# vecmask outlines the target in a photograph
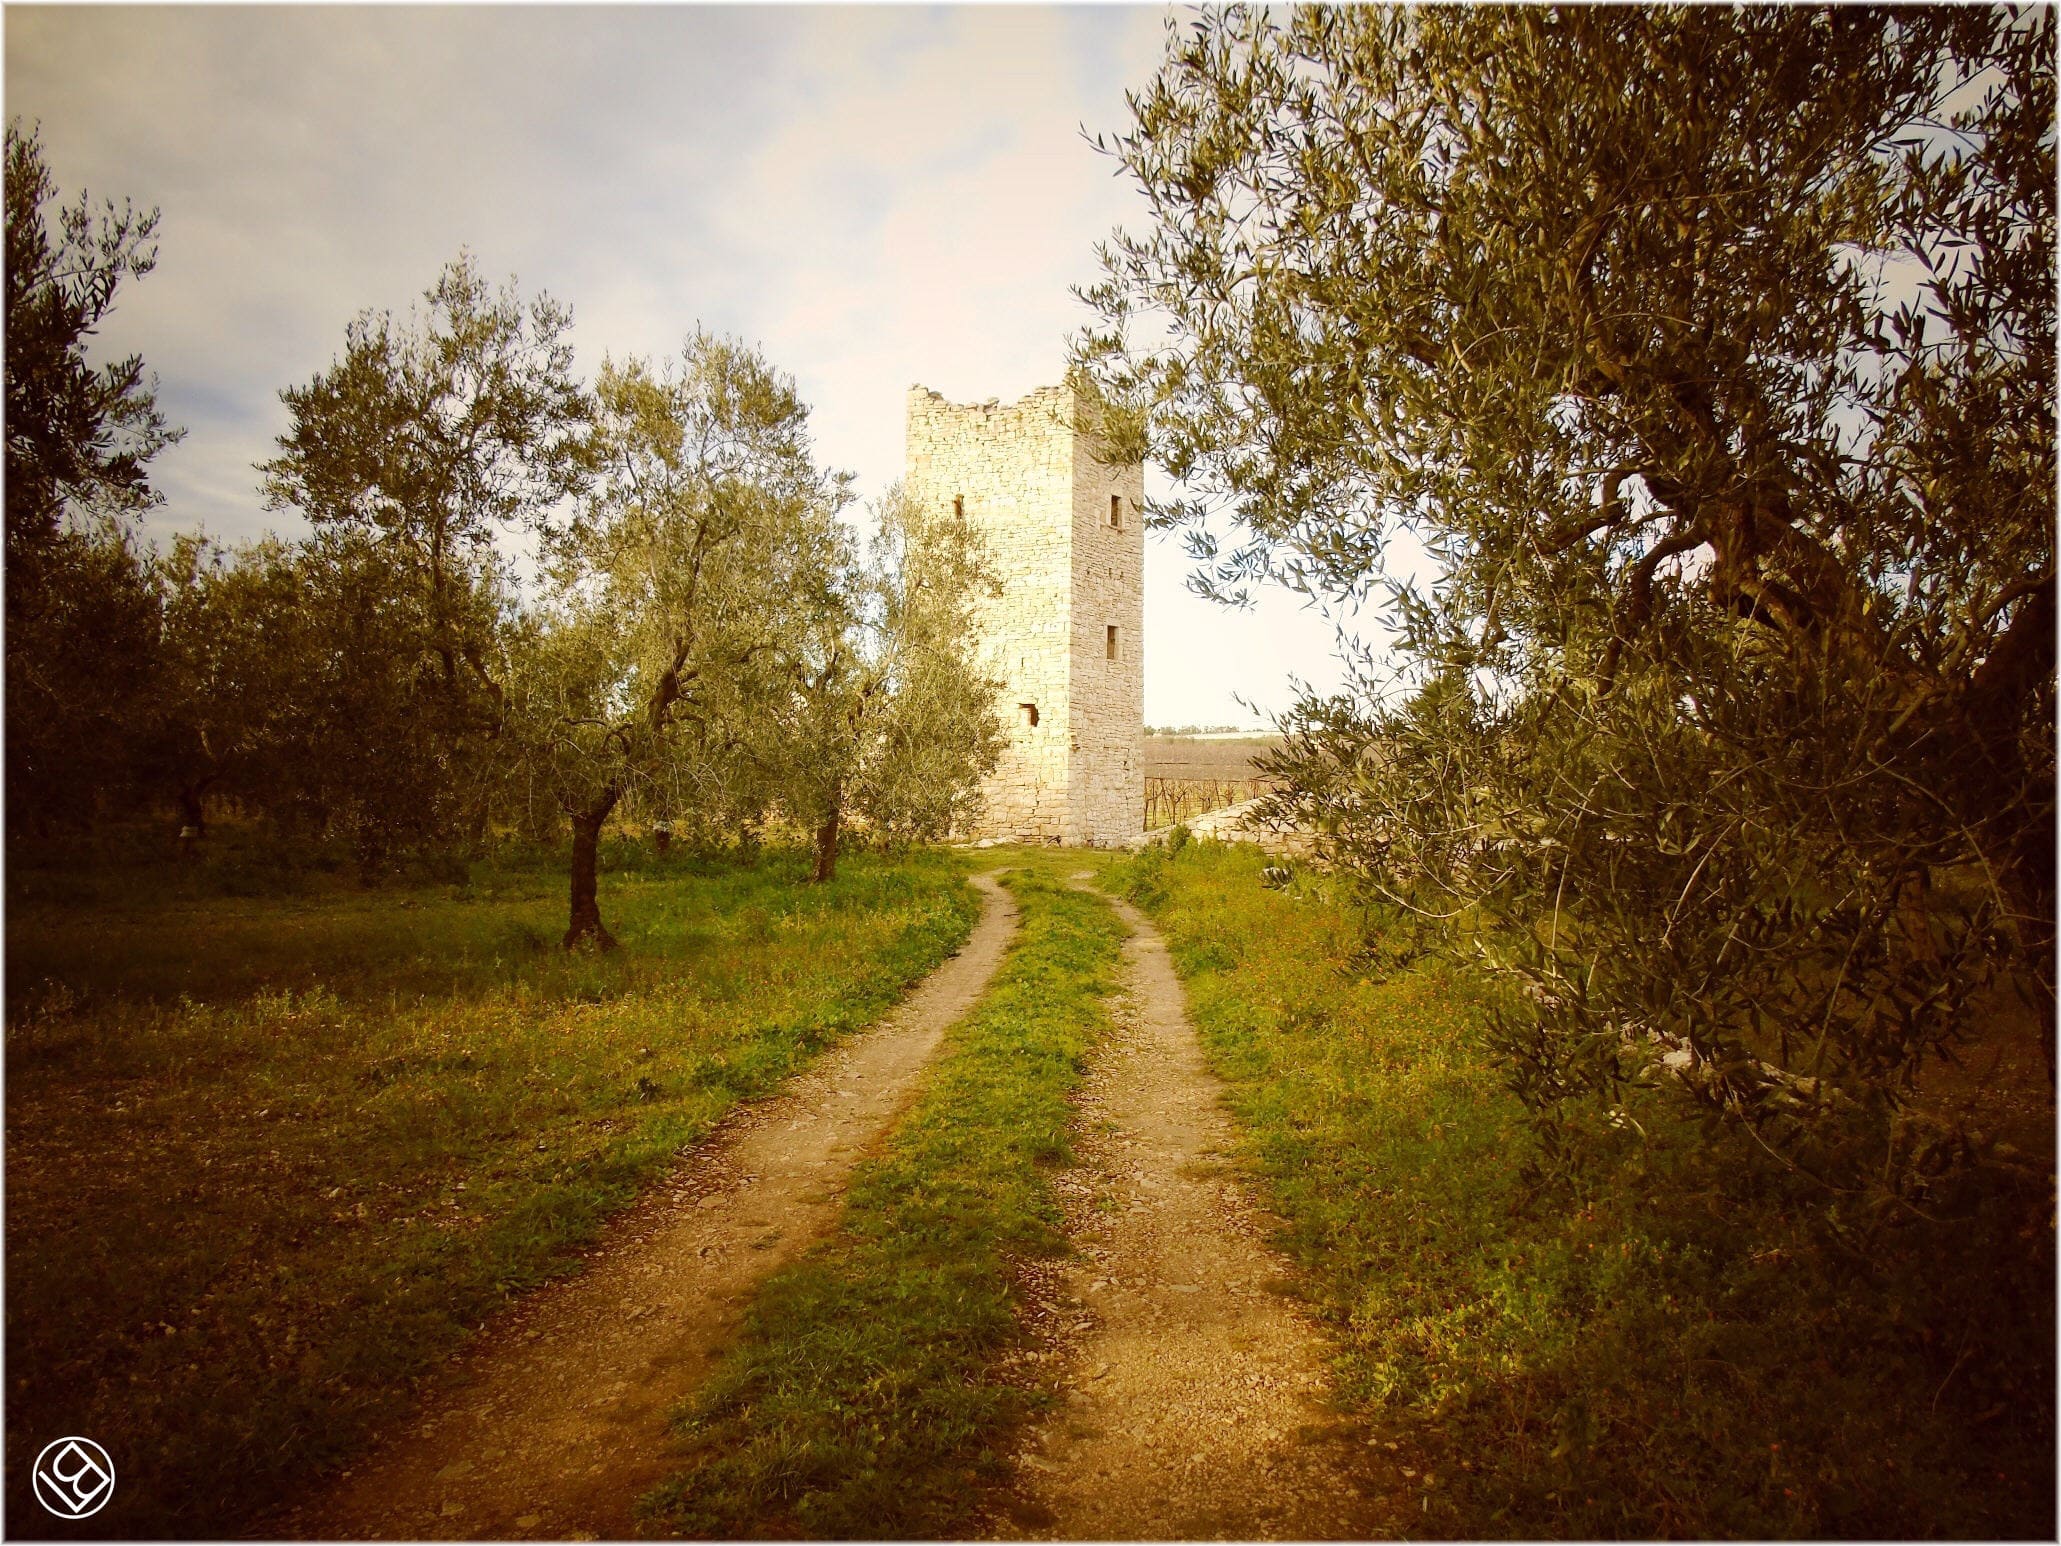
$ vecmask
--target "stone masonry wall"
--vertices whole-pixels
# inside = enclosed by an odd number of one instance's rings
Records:
[[[1073,397],[1066,388],[1040,388],[1013,404],[956,405],[919,386],[908,392],[906,482],[910,496],[943,511],[959,498],[986,538],[1003,591],[983,615],[982,663],[1005,684],[998,704],[1009,739],[999,766],[983,789],[985,812],[972,835],[1024,841],[1118,842],[1142,829],[1142,536],[1135,510],[1142,493],[1142,468],[1103,468],[1072,429]],[[1122,527],[1107,527],[1110,495],[1124,500]],[[1107,627],[1118,627],[1118,660],[1107,660]]]
[[[1144,543],[1142,466],[1103,464],[1093,437],[1078,433],[1074,439],[1073,513],[1073,669],[1068,841],[1098,845],[1127,842],[1143,829],[1142,692],[1143,624],[1142,577]],[[1110,627],[1116,630],[1112,655]],[[1117,524],[1111,524],[1113,499]]]

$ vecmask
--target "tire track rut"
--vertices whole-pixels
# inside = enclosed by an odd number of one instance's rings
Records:
[[[845,1039],[772,1098],[732,1115],[662,1186],[612,1224],[583,1275],[540,1290],[497,1318],[460,1362],[455,1383],[312,1503],[281,1518],[265,1533],[286,1538],[413,1539],[623,1538],[635,1534],[632,1506],[669,1471],[668,1416],[705,1378],[761,1279],[796,1256],[832,1224],[849,1172],[904,1107],[946,1027],[966,1013],[987,987],[1017,926],[1017,905],[989,875],[976,875],[984,909],[967,943],[879,1024]]]
[[[1265,1242],[1269,1229],[1229,1166],[1236,1134],[1184,1007],[1183,992],[1162,940],[1142,914],[1120,902],[1115,907],[1135,932],[1126,947],[1129,987],[1110,1043],[1087,1080],[1076,1148],[1086,1176],[1069,1200],[1069,1229],[1081,1253],[1065,1290],[1088,1327],[1075,1347],[1067,1402],[1032,1435],[1018,1458],[1018,1481],[999,1533],[1030,1539],[1358,1539],[1394,1533],[1368,1481],[1369,1461],[1359,1429],[1329,1406],[1325,1343],[1305,1314],[1282,1294],[1290,1268]]]

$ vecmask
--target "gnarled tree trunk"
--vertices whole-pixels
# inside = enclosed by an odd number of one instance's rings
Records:
[[[601,828],[620,798],[620,789],[611,787],[584,809],[568,809],[573,828],[573,847],[570,878],[570,923],[562,945],[569,951],[588,943],[603,951],[615,949],[617,942],[603,924],[598,908],[597,885],[598,839]]]
[[[832,794],[827,815],[818,828],[815,839],[815,859],[812,881],[816,883],[828,883],[834,876],[841,822],[841,790]]]
[[[181,785],[177,800],[181,823],[183,840],[190,829],[192,840],[197,841],[206,836],[206,820],[204,800],[204,792],[213,779]]]

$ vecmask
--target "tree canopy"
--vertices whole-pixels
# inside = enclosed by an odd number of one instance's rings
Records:
[[[355,632],[378,631],[381,646],[366,656],[392,667],[385,677],[365,679],[366,710],[380,703],[402,716],[366,722],[359,731],[388,771],[351,800],[354,829],[375,849],[392,833],[454,833],[483,823],[491,747],[505,715],[504,633],[517,590],[502,537],[545,531],[587,484],[588,398],[573,371],[570,312],[545,294],[525,303],[512,282],[492,289],[469,254],[460,254],[424,294],[424,309],[406,320],[367,311],[348,325],[343,355],[304,386],[281,391],[291,419],[276,456],[259,467],[270,507],[299,511],[325,539],[332,596],[370,584],[390,602],[375,614],[354,603],[345,608]]]
[[[519,732],[575,828],[572,915],[566,943],[611,944],[594,896],[594,847],[601,825],[631,791],[664,787],[690,749],[721,757],[741,735],[753,662],[806,628],[812,598],[826,589],[825,557],[839,543],[846,481],[815,467],[804,406],[791,381],[741,344],[697,331],[674,362],[658,369],[643,361],[604,364],[597,386],[592,455],[600,476],[590,500],[546,545],[548,592],[540,632],[525,654]]]
[[[155,267],[158,215],[80,194],[74,203],[61,204],[36,131],[12,121],[5,134],[6,264],[6,602],[7,789],[10,808],[33,824],[87,808],[94,792],[119,786],[128,776],[129,747],[149,706],[148,675],[156,605],[137,546],[137,519],[160,499],[146,477],[151,457],[181,436],[164,418],[140,356],[93,364],[88,347],[124,285]]]
[[[850,537],[823,548],[823,587],[793,633],[769,655],[763,675],[763,709],[745,733],[748,752],[792,815],[816,833],[816,880],[832,878],[846,812],[858,813],[875,833],[894,843],[940,840],[972,812],[980,779],[994,769],[1003,743],[996,702],[1001,683],[985,676],[975,656],[978,606],[999,591],[979,534],[962,510],[925,510],[897,484],[874,506],[875,536],[864,553]]]
[[[24,133],[17,119],[6,128],[6,475],[10,561],[23,546],[49,540],[67,518],[134,515],[159,502],[145,475],[151,456],[181,436],[165,421],[139,355],[96,366],[88,360],[87,344],[112,310],[123,282],[143,278],[156,266],[158,214],[108,200],[97,206],[87,192],[50,212],[57,193],[35,128]]]
[[[2051,1012],[2054,434],[2054,15],[2048,10],[1231,8],[1172,31],[1164,64],[1111,148],[1147,195],[1150,225],[1110,240],[1080,363],[1181,491],[1153,517],[1187,532],[1204,588],[1228,599],[1269,578],[1330,598],[1383,597],[1400,632],[1399,674],[1291,715],[1285,811],[1317,825],[1372,891],[1418,912],[1458,917],[1485,907],[1525,939],[1494,960],[1516,989],[1501,1030],[1522,1088],[1543,1112],[1595,1095],[1605,1108],[1667,1065],[1710,1104],[1807,1150],[1833,1108],[1891,1112],[1919,1064],[1963,1033],[1989,991],[2030,977]],[[1399,534],[1421,541],[1439,576],[1422,584],[1386,568]]]

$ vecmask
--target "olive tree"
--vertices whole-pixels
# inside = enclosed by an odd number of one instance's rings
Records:
[[[512,282],[496,291],[468,255],[460,255],[425,294],[425,308],[407,319],[367,311],[347,326],[344,354],[306,384],[280,393],[291,419],[276,456],[259,466],[270,508],[297,510],[320,532],[347,534],[354,543],[334,556],[372,558],[391,582],[393,601],[420,647],[421,691],[410,696],[408,724],[367,723],[362,734],[396,752],[414,746],[446,770],[445,789],[481,788],[505,714],[505,635],[514,588],[504,538],[544,532],[586,484],[588,398],[574,375],[569,312],[546,295],[524,303]],[[434,809],[475,825],[485,818],[479,803],[446,798]],[[357,585],[370,571],[345,565],[334,576]]]
[[[201,537],[177,537],[153,564],[161,621],[150,682],[151,711],[138,747],[142,766],[197,836],[205,831],[208,799],[225,796],[292,829],[335,836],[349,844],[370,881],[397,851],[430,849],[446,841],[463,815],[482,807],[500,760],[454,758],[446,732],[444,684],[433,666],[437,626],[409,570],[388,545],[362,530],[329,525],[294,543],[276,538],[227,547]]]
[[[164,418],[140,356],[93,364],[87,349],[126,282],[148,275],[155,265],[158,215],[80,194],[73,203],[61,203],[36,131],[13,121],[6,128],[5,531],[6,780],[11,821],[41,823],[57,813],[77,815],[132,773],[138,725],[148,714],[157,602],[137,533],[137,520],[160,501],[147,476],[150,459],[181,436]]]
[[[836,551],[847,480],[816,468],[803,405],[791,380],[740,343],[697,332],[669,364],[605,363],[597,379],[592,458],[599,475],[591,496],[545,548],[545,596],[518,654],[515,732],[573,824],[568,946],[615,944],[599,914],[596,874],[599,834],[625,796],[638,789],[681,790],[683,758],[732,756],[749,712],[754,667],[769,651],[787,647],[828,590],[826,555]]]
[[[1003,740],[995,701],[1001,684],[985,675],[977,657],[976,608],[1000,591],[977,533],[963,513],[925,510],[897,484],[875,506],[875,534],[864,552],[850,536],[840,543],[822,589],[792,635],[767,656],[763,707],[750,740],[789,816],[813,834],[815,882],[832,879],[847,814],[856,815],[874,837],[892,844],[941,838],[968,815],[981,778],[995,767]]]
[[[298,550],[274,537],[231,549],[200,535],[180,535],[154,563],[163,617],[153,684],[155,712],[148,759],[173,799],[180,823],[197,838],[206,835],[208,798],[228,792],[259,805],[270,804],[281,780],[286,724],[307,710],[306,658],[314,619]]]
[[[1420,8],[1217,10],[1178,30],[1111,147],[1149,201],[1149,224],[1111,239],[1078,360],[1116,410],[1128,452],[1158,458],[1179,490],[1153,517],[1186,532],[1206,589],[1231,599],[1270,578],[1330,599],[1383,597],[1400,636],[1396,672],[1291,714],[1279,812],[1321,829],[1332,856],[1370,890],[1409,910],[1501,925],[1475,936],[1512,989],[1497,1028],[1521,1092],[1542,1112],[1608,1109],[1655,1082],[1706,1103],[1840,1189],[1865,1165],[1903,1175],[1916,1155],[1897,1113],[1913,1075],[2013,987],[2051,1017],[2054,884],[2054,16],[2050,9]],[[1389,569],[1401,537],[1430,555],[1435,581]]]

